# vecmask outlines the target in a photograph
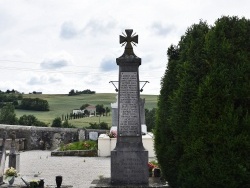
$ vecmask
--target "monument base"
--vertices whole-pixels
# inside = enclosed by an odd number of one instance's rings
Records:
[[[140,187],[147,188],[170,188],[170,187],[167,182],[166,182],[160,179],[162,178],[149,177],[149,181],[148,185],[129,185],[130,188],[136,188]],[[126,185],[111,185],[110,182],[111,181],[110,178],[100,178],[102,179],[97,179],[92,181],[90,188],[128,188],[128,186]]]
[[[112,151],[111,152],[111,184],[114,185],[147,185],[148,183],[148,176],[149,178],[148,169],[148,152],[147,150],[137,151],[120,151],[114,150]]]

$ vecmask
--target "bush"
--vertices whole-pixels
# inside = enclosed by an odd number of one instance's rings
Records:
[[[103,129],[108,130],[109,128],[107,123],[106,122],[102,122],[98,124],[96,123],[88,123],[91,125],[88,127],[86,128],[93,129]]]
[[[22,100],[20,105],[20,109],[28,110],[43,111],[49,111],[49,104],[47,100],[45,100],[37,98],[25,98],[23,99]]]
[[[52,123],[51,127],[62,127],[62,121],[60,117],[58,117],[54,119]]]
[[[19,120],[19,124],[21,125],[32,126],[43,127],[47,127],[47,124],[38,120],[34,115],[24,115],[20,117]]]

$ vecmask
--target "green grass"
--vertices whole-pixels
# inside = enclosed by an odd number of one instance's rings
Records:
[[[57,117],[62,117],[62,114],[66,115],[71,113],[73,109],[78,109],[84,104],[88,104],[93,105],[102,104],[106,107],[111,108],[110,104],[116,102],[116,97],[117,93],[98,93],[96,94],[85,94],[73,96],[53,94],[26,94],[22,96],[25,98],[38,98],[43,99],[48,101],[50,107],[50,111],[41,112],[39,111],[33,111],[21,110],[19,109],[15,111],[18,118],[24,114],[29,115],[34,115],[38,120],[46,123],[51,124],[53,120]],[[93,123],[106,122],[111,127],[111,122],[112,116],[111,116],[94,117],[90,117],[78,119],[69,120],[69,122],[75,126],[82,128],[83,127],[89,126],[89,123]],[[145,108],[151,109],[156,108],[157,104],[158,96],[156,95],[141,95],[141,98],[145,98]]]

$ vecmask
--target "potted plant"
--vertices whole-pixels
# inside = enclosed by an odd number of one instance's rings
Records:
[[[153,170],[155,167],[155,166],[152,162],[148,162],[149,178],[150,177],[152,177],[153,171]]]
[[[16,176],[17,178],[17,172],[15,168],[12,167],[8,168],[7,168],[4,174],[5,174],[5,180],[6,178],[9,183],[9,185],[12,185],[14,182]]]
[[[152,176],[155,177],[160,177],[161,176],[161,172],[159,166],[158,168],[158,163],[154,161],[152,161],[148,163],[149,172],[149,176],[152,177]]]
[[[31,180],[30,182],[30,186],[28,187],[33,188],[38,188],[39,182],[38,180]]]

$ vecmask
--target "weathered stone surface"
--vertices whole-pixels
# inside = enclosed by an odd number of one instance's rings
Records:
[[[117,64],[119,67],[119,81],[118,104],[118,114],[117,143],[115,149],[111,153],[111,185],[148,185],[148,152],[144,149],[142,141],[141,125],[140,112],[140,103],[139,82],[139,78],[138,69],[141,64],[141,59],[134,54],[133,49],[131,42],[138,42],[138,36],[132,36],[133,30],[125,30],[127,35],[128,36],[120,36],[120,43],[126,43],[124,54],[120,57],[116,59]]]
[[[17,132],[16,133],[16,138],[23,138],[25,139],[24,146],[25,150],[53,150],[57,148],[62,143],[66,144],[78,140],[78,133],[80,129],[70,128],[63,128],[41,127],[28,126],[12,125],[8,125],[0,124],[0,131],[6,131],[8,135],[13,131]]]
[[[111,165],[111,184],[116,185],[137,185],[135,184],[144,185],[142,184],[147,185],[148,183],[148,168],[144,168],[147,167],[148,159],[148,151],[144,150],[145,151],[118,151],[112,150],[111,153],[112,162]]]

